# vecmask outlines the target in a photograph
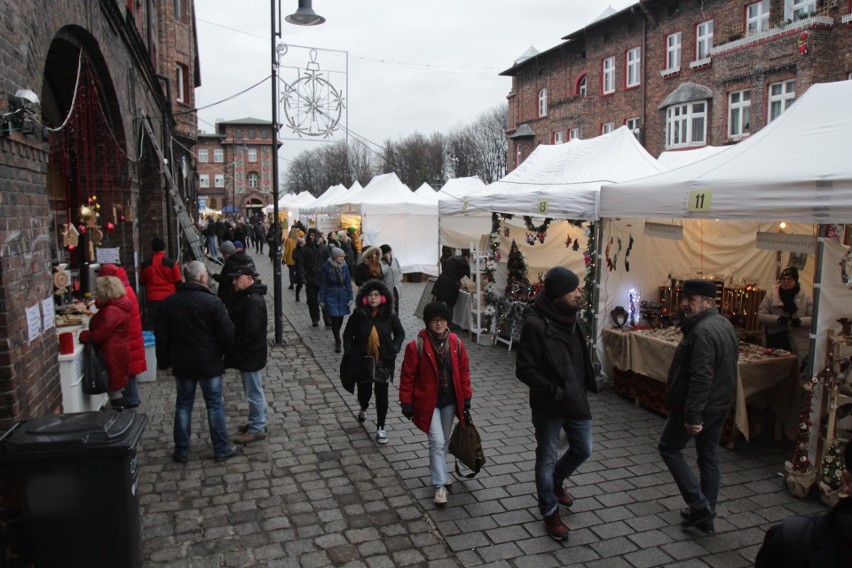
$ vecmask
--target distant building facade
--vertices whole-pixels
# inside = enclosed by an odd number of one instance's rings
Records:
[[[215,133],[199,133],[196,149],[198,180],[198,196],[208,209],[248,217],[265,206],[272,203],[272,123],[250,117],[236,120],[216,122]]]
[[[508,98],[508,170],[514,169],[540,144],[559,144],[574,138],[592,138],[626,124],[654,157],[664,151],[735,143],[758,131],[772,121],[812,84],[852,78],[852,0],[704,0],[700,1],[644,0],[618,12],[609,7],[595,22],[563,38],[564,42],[544,52],[528,51],[502,74],[514,78]]]

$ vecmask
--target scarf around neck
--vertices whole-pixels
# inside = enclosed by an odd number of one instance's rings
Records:
[[[546,298],[544,292],[540,292],[536,297],[534,303],[535,310],[543,317],[553,322],[558,326],[569,332],[573,332],[576,320],[578,309],[558,306]]]

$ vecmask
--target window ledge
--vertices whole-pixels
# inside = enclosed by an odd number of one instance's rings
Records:
[[[852,23],[852,14],[848,14],[846,15],[841,17],[841,23],[847,24]]]
[[[680,144],[665,146],[665,150],[683,150],[687,149],[698,148],[707,146],[706,140],[699,142],[694,142],[690,143]]]
[[[668,78],[676,76],[680,73],[680,67],[669,69],[664,69],[660,71],[660,74],[662,78]]]
[[[712,62],[712,57],[707,57],[701,59],[690,62],[689,67],[694,70],[695,69],[705,68],[711,66]]]
[[[739,142],[749,137],[751,133],[745,133],[747,134],[737,135],[734,136],[730,135],[728,137],[728,141],[734,143]]]
[[[834,23],[834,18],[827,16],[812,16],[773,28],[765,31],[749,34],[744,37],[711,48],[711,55],[716,55],[730,51],[751,44],[775,38],[796,30],[810,28],[818,25],[831,27]]]

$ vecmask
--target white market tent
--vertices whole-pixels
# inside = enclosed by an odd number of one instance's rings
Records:
[[[678,150],[671,150],[662,152],[657,159],[658,163],[663,166],[666,170],[672,170],[695,162],[716,154],[731,147],[732,146],[703,146],[703,147]]]
[[[852,224],[852,161],[848,158],[852,144],[852,81],[812,85],[785,113],[760,131],[735,146],[689,165],[652,177],[604,186],[601,192],[600,212],[603,217],[656,217],[684,227],[684,241],[671,241],[694,262],[693,274],[703,267],[704,259],[718,263],[715,252],[705,256],[704,245],[716,245],[733,266],[748,266],[747,271],[767,270],[744,259],[743,255],[769,254],[774,264],[776,251],[756,250],[756,231],[778,231],[777,221],[796,222],[785,230],[794,234],[814,235],[816,224]],[[840,260],[848,249],[839,242],[819,238],[816,262],[807,266],[818,285],[814,290],[815,326],[812,330],[812,357],[818,367],[824,360],[826,334],[838,317],[848,317],[852,303],[852,290],[840,282]],[[664,239],[646,239],[657,252],[643,262],[660,264],[672,254],[664,252]],[[775,276],[775,270],[759,279],[762,288],[768,288]],[[632,230],[638,235],[641,231],[642,219]],[[657,278],[665,278],[663,264]],[[622,271],[620,279],[634,278]],[[614,272],[605,278],[615,279]]]
[[[491,229],[491,212],[478,210],[464,216],[456,215],[449,215],[440,217],[440,237],[442,245],[455,248],[468,248],[471,242],[479,242],[482,235],[490,233]],[[470,196],[486,191],[487,186],[478,176],[470,177],[456,178],[448,180],[437,194],[440,201],[457,202],[462,202]]]
[[[393,172],[374,177],[361,191],[351,195],[347,192],[344,199],[339,199],[334,205],[339,213],[352,213],[361,215],[362,239],[372,245],[390,244],[404,273],[421,272],[436,276],[438,255],[438,204],[436,200],[425,198],[415,194]]]
[[[419,196],[427,199],[436,201],[437,203],[438,198],[438,194],[428,183],[424,182],[414,193]]]
[[[325,213],[325,207],[346,191],[346,187],[341,184],[338,184],[330,187],[324,192],[310,205],[304,208],[303,213],[310,214]]]

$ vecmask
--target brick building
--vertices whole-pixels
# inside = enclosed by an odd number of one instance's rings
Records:
[[[609,8],[588,26],[563,37],[564,42],[544,52],[528,51],[502,74],[514,78],[508,98],[508,168],[513,170],[539,144],[563,143],[575,137],[590,138],[627,124],[650,153],[734,143],[759,130],[779,114],[813,83],[849,79],[852,67],[852,0],[642,0],[618,12]]]
[[[271,122],[250,118],[217,122],[214,133],[199,133],[196,149],[198,180],[198,195],[208,208],[248,217],[263,207],[272,203],[272,135]]]
[[[194,178],[188,158],[196,135],[193,88],[200,82],[192,0],[33,0],[29,2],[4,2],[0,28],[0,180],[0,327],[0,432],[32,417],[64,411],[58,361],[59,347],[51,312],[90,287],[88,268],[101,248],[115,249],[132,282],[153,236],[165,236],[173,256],[182,252],[177,211],[187,202],[194,202]],[[7,463],[0,462],[0,565],[27,565],[28,552],[23,542],[20,511]],[[55,287],[54,273],[65,266],[72,281],[64,294]]]

